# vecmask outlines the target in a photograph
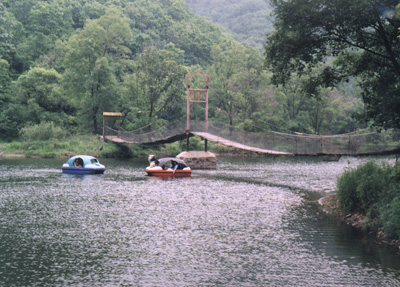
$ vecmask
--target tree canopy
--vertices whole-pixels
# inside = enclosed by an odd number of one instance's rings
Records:
[[[276,31],[267,38],[265,49],[265,64],[273,73],[273,80],[277,83],[284,83],[295,74],[311,74],[313,69],[330,58],[335,57],[330,65],[326,65],[318,74],[311,77],[308,83],[309,87],[333,87],[343,80],[347,80],[352,77],[357,77],[361,78],[362,95],[365,105],[365,118],[372,121],[376,125],[385,128],[400,128],[400,93],[399,89],[400,79],[400,64],[398,56],[400,52],[400,43],[397,37],[400,24],[400,19],[395,16],[395,10],[398,0],[377,1],[373,0],[334,1],[326,0],[272,0],[271,3],[275,9],[275,25]]]
[[[272,8],[269,4],[270,0],[186,0],[186,2],[193,11],[198,15],[200,15],[225,28],[226,31],[236,40],[244,45],[250,46],[262,52],[265,42],[265,35],[273,31],[273,17],[271,17]]]
[[[40,129],[44,126],[72,133],[100,133],[102,112],[119,112],[123,115],[121,124],[124,129],[131,130],[150,126],[155,129],[175,120],[185,120],[186,94],[184,80],[187,73],[209,74],[209,119],[244,128],[249,131],[273,130],[324,134],[352,131],[361,126],[351,117],[354,113],[362,111],[358,90],[354,88],[358,78],[339,85],[336,89],[330,90],[321,86],[316,75],[330,64],[314,68],[311,75],[299,75],[290,78],[290,86],[274,86],[271,81],[271,73],[263,69],[263,58],[259,50],[244,38],[264,39],[265,24],[272,19],[265,13],[270,1],[255,0],[187,1],[194,5],[208,5],[218,8],[213,15],[214,19],[232,21],[224,30],[190,11],[184,0],[109,0],[3,0],[0,4],[0,141],[18,138],[21,130]],[[193,119],[204,119],[204,106],[193,104]],[[235,34],[242,34],[245,45],[230,37]],[[229,27],[233,33],[225,33]],[[251,29],[249,23],[258,29]],[[309,98],[310,93],[317,98]]]

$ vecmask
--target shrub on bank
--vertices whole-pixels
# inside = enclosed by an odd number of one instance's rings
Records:
[[[22,138],[26,141],[44,141],[48,140],[57,139],[59,140],[67,138],[69,134],[65,130],[58,126],[55,126],[53,122],[44,122],[39,124],[25,127],[21,129],[20,134]]]
[[[68,157],[79,154],[87,154],[99,157],[122,157],[129,158],[135,156],[135,155],[130,146],[119,145],[109,142],[104,143],[104,142],[100,140],[98,136],[78,135],[74,135],[60,140],[55,138],[48,140],[32,140],[20,142],[0,143],[0,153],[13,154],[21,154],[28,158],[33,157],[49,158]]]
[[[386,164],[380,165],[372,161],[352,169],[347,169],[338,179],[337,185],[338,189],[337,193],[339,206],[342,211],[346,213],[357,213],[365,215],[367,219],[367,227],[376,230],[374,231],[383,230],[387,237],[400,239],[400,167],[393,167]]]

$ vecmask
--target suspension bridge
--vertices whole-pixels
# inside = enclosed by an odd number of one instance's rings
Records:
[[[148,131],[145,127],[134,132],[125,131],[119,127],[117,131],[105,125],[105,117],[122,117],[121,113],[103,113],[103,140],[110,140],[116,143],[141,144],[162,144],[187,139],[187,151],[189,151],[189,138],[195,136],[205,139],[205,150],[209,141],[239,149],[259,153],[275,155],[332,155],[336,156],[349,155],[383,155],[400,153],[400,132],[389,131],[379,133],[368,130],[339,135],[323,136],[300,134],[288,134],[271,131],[260,133],[247,132],[231,126],[220,123],[208,123],[208,84],[211,78],[206,74],[202,75],[198,73],[194,76],[188,72],[185,78],[187,86],[187,117],[186,124],[182,122],[171,123],[156,130]],[[190,121],[190,106],[193,102],[205,104],[205,120],[201,122]],[[192,81],[195,76],[204,80],[205,89],[191,89]]]
[[[170,143],[177,141],[183,140],[189,137],[197,136],[209,141],[234,148],[262,154],[281,155],[333,155],[338,156],[349,155],[353,156],[362,155],[387,155],[400,153],[400,133],[392,131],[387,131],[379,133],[366,129],[361,131],[338,135],[321,136],[315,135],[282,133],[273,131],[269,131],[261,133],[246,132],[240,129],[221,123],[212,123],[198,122],[190,121],[190,130],[187,129],[187,125],[181,122],[171,123],[159,129],[146,132],[146,128],[137,130],[133,132],[126,131],[121,128],[117,130],[104,125],[103,134],[105,140],[109,140],[115,143],[140,144],[144,144],[148,145]]]

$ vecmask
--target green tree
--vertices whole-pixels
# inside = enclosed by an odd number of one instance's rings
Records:
[[[187,69],[180,65],[175,57],[175,53],[165,50],[157,50],[153,48],[149,48],[139,55],[137,61],[137,79],[140,98],[146,106],[145,109],[148,116],[148,122],[151,123],[160,118],[171,121],[178,119],[182,116],[182,108],[184,105],[183,96],[184,80]]]
[[[214,95],[211,101],[216,107],[227,115],[229,124],[234,125],[237,117],[241,117],[242,122],[251,116],[257,109],[257,97],[261,95],[261,82],[262,62],[258,52],[251,48],[246,48],[236,42],[231,42],[225,47],[217,46],[213,48],[213,64],[210,70],[211,84],[212,90],[209,92]]]
[[[331,114],[332,110],[328,109],[329,104],[328,97],[328,92],[326,89],[322,89],[319,92],[319,96],[309,99],[308,110],[309,125],[311,128],[311,132],[318,135],[323,132],[322,128],[325,121],[328,116],[332,116]]]
[[[238,97],[238,106],[239,112],[242,122],[243,122],[252,117],[253,113],[258,110],[257,99],[262,92],[263,86],[261,85],[262,75],[262,59],[258,51],[250,47],[246,47],[243,49],[239,50],[237,56],[241,62],[237,68],[236,74],[232,78],[230,85],[232,90]]]
[[[213,96],[210,100],[211,104],[216,106],[218,110],[223,111],[228,118],[229,125],[233,126],[235,117],[235,99],[234,95],[230,89],[229,82],[235,73],[234,58],[219,46],[214,47],[212,52],[214,64],[212,65],[210,73],[211,81],[210,85],[212,88],[210,91]]]
[[[4,4],[5,4],[6,8],[14,15],[17,20],[25,26],[28,24],[30,11],[33,6],[39,2],[41,2],[41,0],[5,0]]]
[[[155,91],[157,87],[153,88],[150,86],[155,85],[155,82],[146,82],[146,73],[152,74],[162,71],[155,71],[149,66],[155,63],[151,60],[147,66],[145,54],[155,53],[156,57],[160,57],[160,65],[159,69],[164,69],[164,66],[168,66],[167,69],[173,68],[178,70],[183,69],[184,56],[184,51],[177,48],[171,43],[162,51],[155,51],[153,48],[143,54],[138,54],[138,60],[129,68],[137,72],[133,74],[125,73],[121,94],[121,103],[120,110],[123,115],[122,124],[128,130],[133,130],[147,126],[149,127],[149,114],[151,111],[151,101],[155,99],[149,96],[150,89]],[[164,90],[171,90],[155,101],[153,107],[157,106],[164,107],[158,112],[156,112],[156,116],[150,116],[150,120],[153,126],[157,127],[158,122],[155,119],[165,118],[161,120],[162,124],[167,120],[174,120],[181,117],[184,104],[178,95],[182,94],[182,83],[183,71],[181,76],[176,74],[176,82],[170,84],[172,85]],[[176,99],[172,97],[170,99],[166,95],[169,93],[173,97],[173,90],[176,90]],[[162,104],[166,96],[169,102],[165,106]],[[162,73],[154,79],[159,77],[162,83]],[[168,73],[165,73],[165,77],[169,78]],[[139,68],[141,64],[145,68]],[[171,70],[171,74],[175,72]]]
[[[400,71],[399,53],[400,49],[397,37],[400,20],[394,17],[394,7],[398,4],[398,0],[377,1],[369,0],[340,1],[320,0],[275,0],[271,2],[275,8],[275,24],[276,32],[267,37],[267,42],[265,48],[266,64],[274,73],[274,82],[279,83],[285,83],[293,73],[309,73],[315,65],[325,61],[328,56],[338,57],[334,63],[325,67],[318,76],[311,77],[310,81],[323,87],[331,86],[350,76],[357,76],[361,78],[361,86],[363,90],[363,99],[365,104],[366,118],[373,120],[375,124],[385,128],[400,128],[400,95],[398,90]]]
[[[185,61],[187,65],[194,65],[198,64],[204,66],[210,64],[212,57],[212,48],[214,44],[223,42],[224,39],[220,30],[203,19],[193,15],[186,20],[174,23],[166,33],[166,40],[175,44],[180,49],[185,51]]]
[[[4,140],[12,138],[18,135],[18,126],[20,122],[18,119],[19,117],[18,113],[16,113],[15,106],[13,103],[10,92],[11,92],[11,79],[9,69],[9,63],[5,60],[0,58],[0,139]]]
[[[274,110],[274,115],[279,115],[283,120],[276,128],[281,131],[287,131],[318,134],[333,134],[351,132],[362,126],[357,125],[352,117],[357,112],[362,111],[362,104],[356,95],[357,91],[352,86],[355,84],[347,83],[341,83],[338,88],[328,89],[318,86],[309,85],[310,76],[305,75],[301,76],[293,75],[285,84],[276,86],[273,92],[275,95],[275,101],[280,104]],[[319,71],[317,68],[312,75]],[[349,93],[346,96],[345,92]]]
[[[9,63],[5,60],[0,58],[0,101],[5,99],[9,94],[10,90],[11,78],[9,74]]]
[[[54,46],[57,39],[67,37],[72,33],[73,29],[72,27],[73,23],[70,11],[66,7],[55,2],[51,2],[51,3],[40,1],[30,9],[28,18],[24,26],[25,30],[24,37],[18,44],[17,49],[18,58],[22,65],[22,70],[27,70],[41,57],[49,53]]]
[[[69,99],[64,95],[60,87],[61,80],[62,76],[56,71],[52,69],[48,70],[41,68],[33,68],[25,74],[19,77],[16,83],[15,88],[18,104],[24,107],[22,112],[22,117],[26,125],[35,124],[39,124],[43,122],[53,122],[57,125],[62,126],[67,126],[69,121],[69,117],[74,111]]]
[[[130,3],[126,9],[126,13],[131,20],[131,24],[134,30],[134,35],[135,41],[132,43],[136,46],[132,50],[140,52],[140,49],[151,46],[155,46],[161,49],[165,43],[165,36],[172,23],[172,20],[161,5],[160,1],[155,1],[137,0],[132,3]]]
[[[145,98],[140,96],[138,78],[135,74],[125,74],[121,91],[121,105],[119,109],[123,115],[122,124],[126,130],[131,131],[143,127],[148,124],[148,118],[145,112],[146,102]],[[136,66],[131,69],[137,70]]]
[[[71,15],[65,7],[55,3],[40,2],[33,6],[30,12],[29,21],[29,32],[34,33],[32,32],[39,33],[56,38],[60,38],[65,35],[69,35],[72,31],[72,25],[73,23]]]
[[[130,18],[134,33],[134,40],[131,48],[133,52],[140,53],[144,48],[151,47],[155,47],[158,49],[166,49],[167,46],[172,43],[178,48],[185,51],[184,57],[186,65],[193,65],[197,64],[204,65],[210,62],[211,56],[211,47],[223,37],[220,29],[214,26],[200,17],[193,14],[188,8],[183,1],[177,0],[160,0],[154,1],[138,0],[126,5],[125,11],[126,15]]]
[[[94,1],[85,1],[82,6],[82,10],[80,12],[80,21],[84,23],[86,20],[91,19],[97,19],[104,15],[106,13],[107,7],[104,5],[98,2]]]
[[[117,84],[117,72],[123,70],[124,60],[130,52],[126,45],[127,42],[131,40],[132,36],[128,20],[121,12],[113,8],[109,8],[105,15],[98,19],[87,21],[83,30],[79,31],[70,38],[67,47],[67,52],[65,58],[65,86],[69,93],[75,97],[76,104],[79,108],[81,119],[90,118],[93,131],[98,134],[98,124],[103,112],[114,108],[119,102],[118,94],[116,90]]]
[[[235,40],[247,46],[250,46],[262,52],[265,42],[265,34],[270,32],[274,29],[272,28],[273,18],[270,16],[272,9],[269,4],[269,1],[259,0],[189,0],[185,0],[185,1],[192,11],[208,20],[218,24],[225,28],[225,30],[229,32]]]
[[[8,13],[6,9],[2,3],[0,3],[0,57],[4,57],[7,54],[11,53],[11,52],[14,48],[12,44],[12,33],[11,33],[13,24]]]
[[[301,88],[301,82],[299,77],[294,77],[283,86],[279,86],[277,91],[279,94],[282,101],[283,108],[287,117],[289,121],[295,121],[300,112],[304,108],[305,104],[306,106],[307,96]]]
[[[92,71],[84,98],[80,102],[80,120],[83,126],[90,126],[85,123],[92,123],[94,133],[98,133],[98,121],[104,111],[114,110],[117,106],[118,99],[116,99],[116,94],[117,90],[116,88],[117,82],[114,69],[110,63],[107,57],[99,57],[96,61]]]
[[[20,67],[19,69],[20,63],[16,54],[17,49],[17,45],[23,37],[23,31],[24,29],[21,23],[16,20],[13,14],[9,12],[7,8],[0,2],[0,57],[7,61],[10,65],[10,72],[15,73],[21,72]]]

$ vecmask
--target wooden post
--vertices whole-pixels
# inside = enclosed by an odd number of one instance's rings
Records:
[[[206,97],[205,101],[206,105],[205,112],[205,132],[208,132],[208,87],[206,87]]]
[[[202,75],[203,79],[205,80],[205,84],[206,88],[204,89],[190,89],[191,83],[192,78],[193,80],[193,75],[189,73],[188,73],[185,78],[187,86],[187,116],[186,137],[187,139],[186,150],[189,151],[189,144],[190,122],[190,104],[191,102],[196,103],[204,103],[206,104],[205,111],[205,132],[208,132],[208,84],[210,80],[209,76],[206,74]],[[207,140],[206,138],[205,143],[205,151],[207,151]],[[197,76],[201,75],[197,72]],[[203,97],[203,93],[205,93],[205,97]]]
[[[122,113],[114,112],[103,112],[103,141],[106,141],[105,134],[105,118],[108,117],[118,117],[119,119],[118,136],[119,138],[120,136],[120,128],[121,122],[120,120],[122,116]]]
[[[206,86],[206,100],[205,117],[205,132],[208,132],[208,86]],[[209,140],[205,139],[205,152],[207,152],[208,148],[208,141]]]
[[[186,151],[189,152],[189,133],[187,130],[186,135],[186,142],[187,140],[186,147]]]
[[[119,116],[118,121],[118,137],[120,138],[121,137],[120,134],[121,123],[121,119]]]
[[[190,123],[190,86],[188,83],[187,90],[187,118],[186,135],[186,151],[189,152],[189,141]]]
[[[320,138],[320,149],[321,149],[320,153],[323,153],[324,151],[323,140],[321,136]]]
[[[187,134],[190,130],[190,86],[188,86],[187,89],[187,126],[186,128]]]
[[[105,142],[105,116],[103,112],[103,142]]]

